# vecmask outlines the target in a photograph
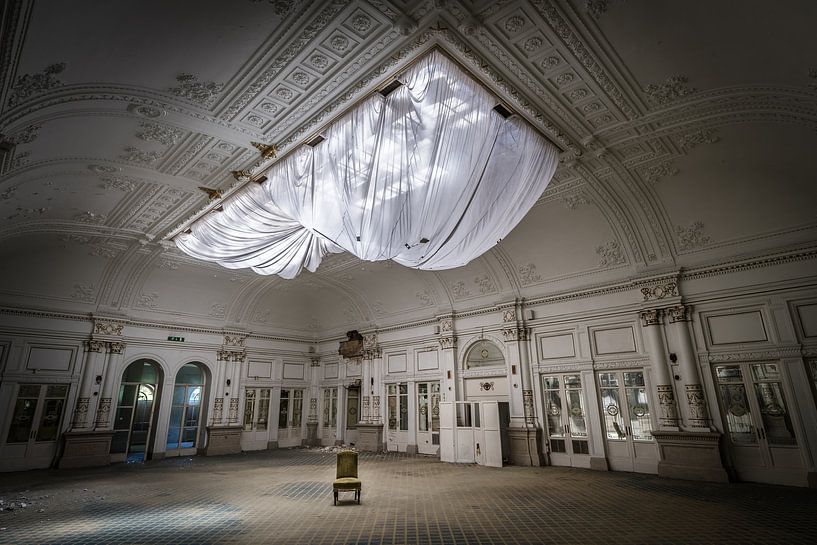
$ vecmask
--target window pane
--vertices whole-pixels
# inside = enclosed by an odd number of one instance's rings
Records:
[[[637,371],[639,372],[627,372],[623,373],[624,377],[624,386],[645,386],[643,372]]]
[[[719,388],[722,407],[725,414],[730,438],[733,443],[740,444],[749,444],[756,443],[757,439],[753,429],[753,425],[744,384],[719,384]]]
[[[427,389],[425,384],[421,384],[422,388],[418,388],[418,430],[423,432],[428,431],[429,408],[428,403],[429,403]]]
[[[564,431],[561,414],[562,408],[560,390],[544,390],[544,396],[545,410],[548,434],[551,437],[564,437]]]
[[[545,389],[559,389],[559,377],[553,376],[548,377],[544,377],[544,385]]]
[[[249,431],[253,429],[253,416],[255,404],[255,390],[251,389],[247,389],[245,393],[245,397],[243,421],[244,430]]]
[[[398,412],[397,401],[397,395],[389,395],[387,400],[388,416],[388,428],[391,430],[396,430],[398,422],[397,417]],[[390,385],[390,390],[393,385]]]
[[[568,375],[564,377],[565,386],[569,389],[580,388],[581,386],[581,380],[580,375]]]
[[[623,419],[621,413],[621,407],[618,388],[601,388],[600,392],[602,408],[607,438],[613,440],[622,440],[626,439]]]
[[[631,432],[634,440],[651,440],[651,425],[649,408],[649,404],[645,387],[625,387],[628,404]],[[639,373],[633,373],[630,375],[641,375],[640,381],[643,385],[643,374]],[[633,382],[639,382],[638,377],[634,377]],[[627,381],[626,375],[629,373],[625,373],[625,384]]]
[[[588,434],[585,416],[583,408],[582,393],[582,389],[572,389],[567,391],[567,400],[569,415],[569,426],[570,432],[573,437],[587,437]]]
[[[36,437],[36,441],[55,441],[59,434],[59,425],[62,414],[64,399],[46,399],[44,403],[42,416]]]
[[[614,373],[601,373],[598,375],[599,379],[599,385],[603,387],[616,387],[619,385],[618,376]]]
[[[68,390],[68,385],[48,385],[47,390],[46,397],[65,398]]]
[[[288,390],[282,390],[279,405],[278,428],[283,429],[287,427],[289,403],[288,394]]]
[[[431,399],[431,422],[432,432],[439,432],[439,406],[440,400],[439,387],[439,383],[433,383],[432,386],[432,392]]]
[[[408,406],[407,385],[401,383],[400,388],[399,404],[400,416],[400,430],[408,430]]]
[[[292,424],[293,428],[300,428],[302,420],[301,417],[302,413],[303,399],[303,390],[295,390],[294,393],[292,415]]]
[[[770,444],[783,445],[797,445],[793,427],[786,406],[780,382],[761,382],[754,385],[767,440]]]
[[[467,403],[457,403],[456,407],[457,411],[457,427],[472,427],[471,414],[471,405]]]
[[[270,397],[270,389],[260,389],[260,397],[257,402],[258,404],[258,413],[256,427],[259,430],[266,430],[269,417]]]
[[[7,443],[23,443],[28,442],[33,423],[33,418],[38,403],[38,399],[21,399],[17,398],[14,411],[7,439]],[[39,393],[39,385],[37,388]]]

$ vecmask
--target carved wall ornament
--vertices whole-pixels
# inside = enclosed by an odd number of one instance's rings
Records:
[[[11,89],[9,94],[8,103],[10,107],[16,106],[28,99],[55,87],[62,85],[62,82],[55,76],[65,71],[66,63],[57,63],[47,66],[41,73],[29,74],[25,74],[19,77]]]
[[[585,9],[589,15],[590,15],[598,20],[603,14],[607,12],[609,3],[615,3],[619,1],[623,2],[627,0],[585,0]]]
[[[678,146],[685,152],[690,150],[699,145],[706,144],[710,144],[718,142],[721,139],[715,129],[704,128],[681,136],[678,140]]]
[[[119,341],[116,341],[108,343],[108,348],[110,353],[115,354],[122,354],[124,351],[126,346],[125,343]]]
[[[96,428],[106,428],[109,422],[110,417],[111,403],[111,398],[101,398],[97,411],[96,420]]]
[[[86,167],[93,172],[100,174],[112,174],[120,171],[121,169],[118,167],[108,165],[90,164]]]
[[[524,328],[514,327],[509,328],[504,328],[501,330],[504,340],[508,342],[513,341],[523,341],[527,340],[527,330]]]
[[[121,336],[123,331],[123,324],[114,322],[96,321],[94,324],[94,334],[108,335],[115,336]]]
[[[127,111],[135,114],[138,116],[146,118],[157,118],[166,115],[166,111],[157,107],[144,104],[134,104],[136,103],[127,105]]]
[[[177,76],[176,79],[179,85],[174,87],[170,87],[166,90],[179,97],[184,98],[192,102],[205,107],[211,106],[225,85],[223,83],[209,82],[200,82],[197,77],[191,74],[184,73]]]
[[[119,156],[119,158],[125,161],[146,165],[149,165],[155,162],[160,158],[160,153],[153,151],[144,151],[132,146],[129,146],[124,149],[124,153]]]
[[[90,224],[100,224],[104,223],[107,217],[106,215],[102,214],[95,213],[90,211],[85,211],[80,213],[73,216],[73,220],[81,223]]]
[[[686,305],[676,305],[665,309],[665,313],[668,318],[670,323],[682,322],[686,322],[690,321],[690,307]]]
[[[447,316],[445,317],[441,317],[439,320],[440,331],[443,333],[448,332],[453,332],[453,316]]]
[[[600,258],[599,267],[609,267],[625,263],[626,261],[623,251],[620,245],[617,241],[610,241],[596,248],[596,252]]]
[[[671,160],[666,160],[656,164],[645,168],[640,172],[645,181],[652,184],[656,184],[663,178],[669,176],[674,176],[679,173],[679,169],[675,167]]]
[[[687,226],[675,226],[675,230],[678,241],[678,249],[682,251],[689,251],[698,249],[703,247],[711,242],[710,237],[704,234],[704,224],[700,221],[695,221]]]
[[[208,316],[216,318],[224,318],[226,315],[226,304],[220,303],[213,303],[210,307],[208,314]]]
[[[320,367],[320,363],[321,361],[319,357],[311,357],[310,359],[310,363],[311,367]]]
[[[644,301],[650,301],[663,299],[667,297],[675,297],[680,296],[678,289],[677,281],[670,281],[643,288],[640,289]]]
[[[673,385],[656,385],[660,411],[660,422],[662,426],[668,426],[673,427],[677,425],[678,421],[677,408],[673,389]]]
[[[228,420],[230,424],[234,424],[238,422],[238,415],[239,399],[236,397],[232,397],[229,401],[229,413]]]
[[[465,298],[471,295],[469,290],[468,290],[464,281],[457,281],[450,284],[450,289],[455,300]]]
[[[703,388],[701,384],[687,384],[685,387],[690,419],[690,424],[692,427],[709,428],[709,419],[708,410],[703,392]]]
[[[640,312],[640,316],[642,326],[646,326],[659,325],[662,323],[661,319],[662,315],[662,311],[659,309],[651,309]]]
[[[578,208],[582,205],[589,204],[590,200],[580,191],[572,193],[568,193],[559,195],[559,199],[565,208],[569,210],[574,210]]]
[[[668,77],[663,84],[650,84],[644,90],[648,97],[648,101],[655,105],[662,105],[670,103],[683,97],[695,91],[695,89],[687,86],[688,78],[683,75],[674,75]]]
[[[522,393],[523,401],[523,407],[526,424],[531,425],[535,425],[536,417],[534,407],[533,395],[533,391],[529,389],[523,389]]]
[[[244,343],[247,335],[241,334],[224,334],[223,345],[227,347],[244,347]]]
[[[502,321],[505,323],[512,323],[516,322],[516,312],[514,308],[504,309],[502,315]]]
[[[77,402],[73,420],[73,428],[79,428],[84,427],[87,420],[90,399],[87,397],[81,397],[77,399]]]
[[[239,363],[245,362],[246,358],[246,350],[229,350],[221,349],[217,351],[217,359],[221,361]]]
[[[480,385],[480,390],[485,391],[495,390],[494,389],[494,383],[495,382],[492,381],[488,382],[481,382]]]
[[[100,353],[105,352],[107,343],[103,341],[94,340],[90,340],[86,342],[87,346],[87,350],[90,352]]]
[[[481,294],[486,294],[493,293],[497,291],[494,281],[488,274],[474,277],[474,282],[479,288]]]
[[[77,283],[73,285],[74,290],[71,294],[71,298],[78,301],[88,303],[93,302],[95,287],[91,284]]]
[[[428,289],[419,291],[414,294],[419,301],[422,307],[433,306],[433,299],[431,294]]]
[[[27,208],[17,207],[12,215],[6,216],[6,219],[9,220],[20,218],[28,218],[33,216],[40,215],[47,213],[52,208],[48,207],[32,208]]]
[[[524,286],[532,284],[538,282],[542,279],[541,275],[536,273],[536,267],[534,263],[529,263],[526,265],[520,265],[518,269],[520,284]]]
[[[7,138],[7,141],[15,145],[26,144],[33,142],[38,137],[42,124],[32,124],[17,132]]]
[[[101,183],[100,186],[107,190],[115,190],[125,192],[131,192],[135,190],[137,183],[142,182],[139,179],[126,176],[114,176],[110,175],[108,176],[104,176],[100,178]]]
[[[213,411],[212,420],[217,423],[222,421],[223,417],[223,403],[224,399],[222,397],[218,397],[214,399],[214,404]]]
[[[441,349],[451,349],[456,347],[457,341],[456,336],[443,336],[438,338],[439,345]]]
[[[145,141],[151,141],[159,143],[166,146],[171,146],[177,143],[184,135],[184,131],[173,127],[152,122],[140,122],[141,131],[136,133],[137,137]]]
[[[11,187],[7,189],[2,192],[0,192],[0,200],[9,200],[13,198],[17,189],[16,185],[15,187]]]
[[[141,293],[137,298],[134,305],[135,307],[149,309],[153,309],[157,308],[157,303],[159,296],[156,292],[152,292],[150,293]]]

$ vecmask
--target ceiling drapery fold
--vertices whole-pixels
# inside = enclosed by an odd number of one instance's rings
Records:
[[[443,54],[433,50],[407,70],[400,80],[405,83],[386,97],[376,93],[331,124],[322,134],[324,140],[315,147],[306,144],[271,167],[263,184],[252,184],[225,201],[221,212],[214,212],[192,225],[191,232],[175,238],[179,248],[193,257],[218,263],[228,268],[250,268],[256,272],[294,278],[305,268],[314,272],[326,254],[347,251],[366,261],[393,260],[412,269],[437,270],[462,266],[487,251],[513,229],[543,193],[557,166],[558,150],[517,115],[506,118],[493,110],[498,101]]]

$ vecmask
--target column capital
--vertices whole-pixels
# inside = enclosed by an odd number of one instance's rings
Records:
[[[124,342],[120,342],[112,342],[108,343],[108,348],[111,354],[121,354],[124,352],[126,345]]]
[[[450,336],[439,337],[438,340],[441,349],[452,349],[456,347],[457,343],[457,337],[452,335],[448,335]]]
[[[655,325],[661,325],[662,309],[649,309],[640,312],[640,316],[641,322],[644,327]]]
[[[680,304],[679,305],[668,307],[665,311],[670,323],[682,322],[686,322],[690,321],[690,313],[691,309],[688,305]]]
[[[515,325],[513,327],[503,328],[501,332],[505,341],[507,342],[522,341],[526,341],[528,337],[528,331],[526,328]]]
[[[105,352],[107,343],[103,341],[94,340],[90,340],[86,342],[87,350],[89,352],[93,352],[100,353]]]

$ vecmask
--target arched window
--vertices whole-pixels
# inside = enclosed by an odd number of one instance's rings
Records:
[[[465,363],[465,368],[484,367],[502,367],[506,364],[504,357],[498,346],[493,342],[486,340],[480,340],[472,346],[468,352]]]
[[[173,394],[167,441],[167,455],[177,455],[194,453],[195,451],[182,452],[188,449],[194,449],[198,446],[201,418],[202,405],[205,391],[205,375],[199,363],[188,363],[177,372]]]

